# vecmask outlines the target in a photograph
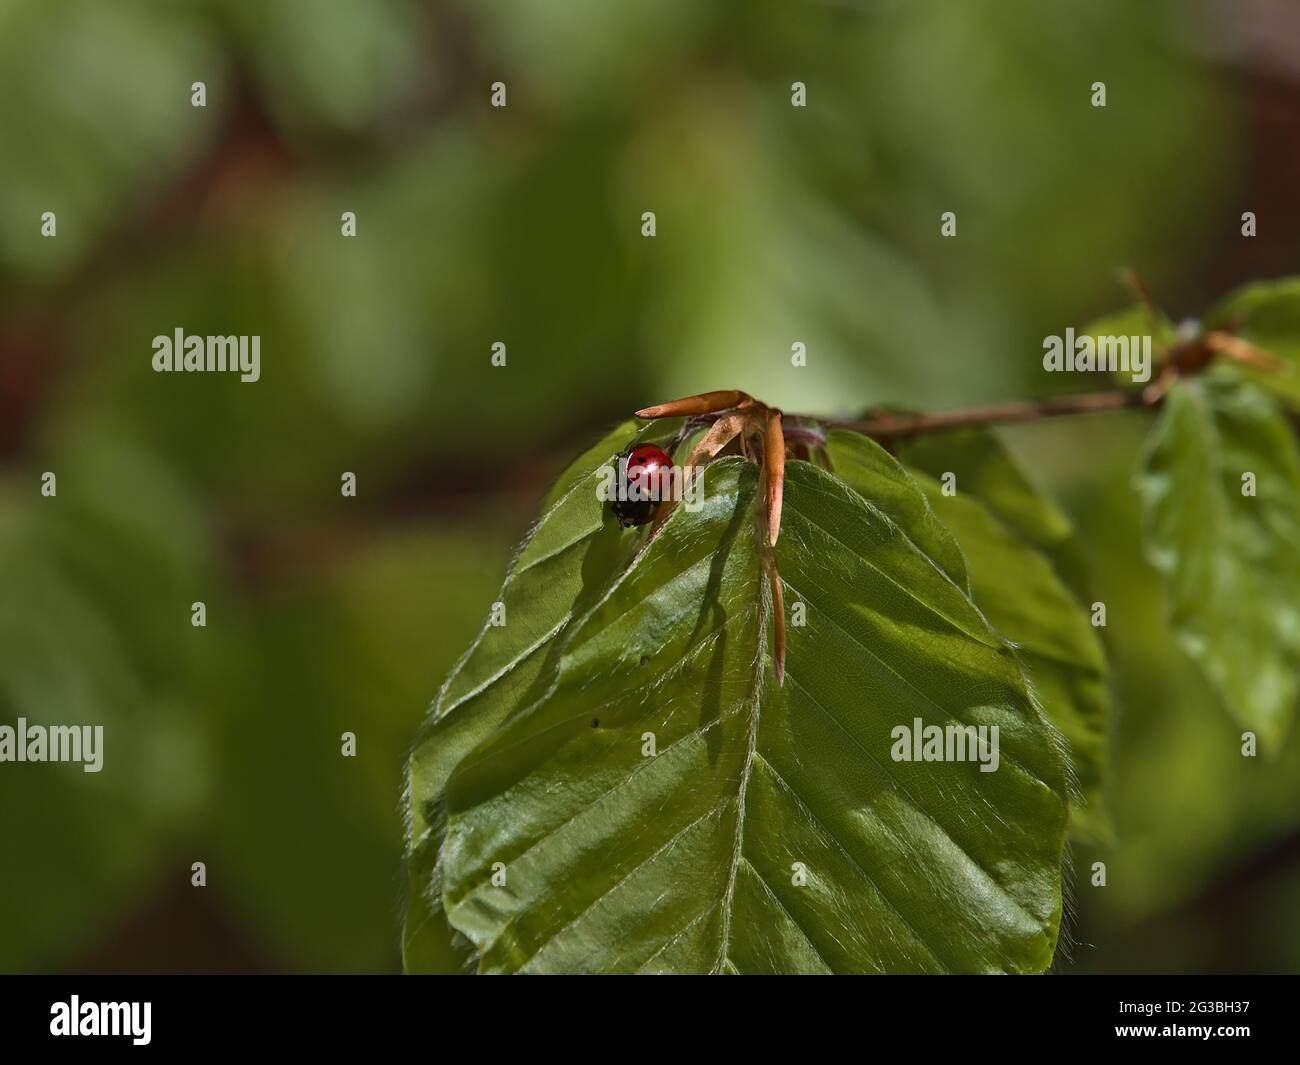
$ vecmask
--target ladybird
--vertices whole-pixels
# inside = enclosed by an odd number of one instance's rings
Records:
[[[611,509],[623,527],[643,525],[650,521],[661,497],[663,483],[660,476],[673,469],[672,459],[664,450],[654,445],[643,444],[633,448],[624,459],[620,460],[620,487],[625,486],[625,491],[621,492],[611,502]]]

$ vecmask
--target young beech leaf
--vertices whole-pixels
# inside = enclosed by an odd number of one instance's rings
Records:
[[[1086,336],[1093,338],[1097,356],[1120,357],[1119,351],[1106,345],[1114,338],[1137,338],[1140,344],[1149,345],[1151,358],[1143,364],[1148,374],[1144,382],[1154,379],[1154,362],[1177,341],[1177,327],[1159,310],[1137,304],[1093,320],[1075,331],[1076,345],[1079,338]],[[1113,376],[1126,383],[1134,382],[1134,372],[1140,368],[1136,362],[1130,362],[1130,370],[1114,369]],[[1131,344],[1123,349],[1134,360],[1140,352]]]
[[[1230,330],[1243,340],[1282,360],[1283,364],[1277,371],[1271,372],[1242,367],[1240,373],[1281,398],[1293,408],[1300,408],[1300,277],[1248,284],[1231,293],[1207,314],[1205,328]]]
[[[1267,395],[1226,368],[1221,372],[1183,381],[1171,388],[1137,480],[1144,506],[1145,546],[1148,559],[1165,577],[1172,621],[1180,646],[1200,666],[1237,722],[1258,734],[1261,747],[1275,750],[1283,737],[1296,703],[1300,648],[1300,453],[1287,421]],[[1253,494],[1246,494],[1244,474],[1252,474]]]
[[[1069,519],[1030,482],[995,434],[982,429],[970,429],[899,444],[900,458],[925,470],[919,473],[935,511],[959,540],[971,570],[975,601],[998,631],[1017,644],[1049,718],[1069,740],[1081,804],[1071,810],[1071,831],[1075,837],[1095,841],[1109,839],[1111,830],[1104,799],[1108,746],[1108,673],[1103,645],[1085,607],[1085,566]],[[944,497],[934,480],[947,470],[957,473],[957,494]]]
[[[411,901],[404,928],[404,953],[407,970],[443,969],[451,933],[442,917],[438,859],[443,829],[443,789],[454,766],[516,710],[533,702],[551,684],[562,634],[571,621],[594,603],[630,559],[638,541],[621,533],[597,495],[598,472],[622,449],[637,440],[668,441],[681,423],[674,420],[639,431],[632,421],[620,425],[571,464],[548,495],[542,515],[513,562],[497,601],[504,605],[504,625],[487,623],[441,688],[416,739],[407,766],[408,859]]]
[[[972,495],[942,496],[939,483],[918,472],[932,503],[962,545],[970,570],[975,602],[997,631],[1014,643],[1047,714],[1068,741],[1080,800],[1071,808],[1071,834],[1092,841],[1109,840],[1111,832],[1103,795],[1108,757],[1107,714],[1108,702],[1106,657],[1100,638],[1091,624],[1088,610],[1074,598],[1047,558],[999,520]]]
[[[534,704],[514,715],[459,763],[446,787],[447,833],[441,856],[443,904],[451,925],[470,939],[483,972],[1040,972],[1052,962],[1060,919],[1067,769],[1057,735],[1036,706],[1016,658],[962,591],[900,526],[830,474],[805,462],[788,462],[782,534],[776,548],[788,610],[802,603],[805,624],[790,626],[785,686],[777,687],[769,654],[772,602],[763,573],[764,532],[753,464],[731,457],[708,467],[702,508],[678,507],[659,533],[567,634],[554,682]],[[997,728],[997,760],[900,761],[896,729],[910,734],[915,724]]]
[[[1083,581],[1082,565],[1074,540],[1074,529],[1068,517],[1035,487],[995,433],[979,427],[921,436],[899,441],[896,450],[901,462],[941,480],[946,472],[954,474],[957,494],[975,496],[1000,520],[1024,539],[1045,551],[1078,595]]]
[[[924,491],[910,478],[896,459],[871,439],[860,434],[840,429],[831,429],[827,435],[826,450],[836,476],[859,493],[869,504],[877,507],[907,531],[916,546],[933,559],[954,583],[969,593],[970,584],[962,549],[942,521],[936,516]]]

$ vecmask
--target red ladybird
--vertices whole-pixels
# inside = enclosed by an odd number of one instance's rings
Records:
[[[622,526],[626,527],[646,524],[650,521],[660,500],[666,497],[667,477],[673,466],[672,458],[662,449],[654,445],[642,444],[632,449],[625,458],[620,460],[620,490],[610,507]]]

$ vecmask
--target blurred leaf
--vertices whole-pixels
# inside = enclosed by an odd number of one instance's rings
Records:
[[[724,459],[707,469],[705,505],[696,513],[681,507],[566,639],[556,679],[542,700],[509,721],[456,768],[448,787],[449,829],[443,853],[444,900],[451,923],[475,943],[482,971],[1042,971],[1052,959],[1060,913],[1059,874],[1065,817],[1065,767],[1012,656],[965,597],[895,525],[828,474],[802,461],[788,465],[784,530],[777,552],[788,597],[807,606],[807,625],[791,627],[785,687],[775,685],[767,654],[772,605],[762,578],[758,525],[751,514],[756,470],[742,459]],[[889,763],[893,727],[954,722],[1000,726],[1002,768],[989,774],[966,762]],[[658,746],[654,758],[642,753],[651,732]]]
[[[280,572],[274,584],[241,601],[224,624],[235,642],[221,668],[206,674],[202,685],[213,722],[217,797],[201,824],[212,884],[281,967],[297,971],[392,971],[398,966],[393,917],[403,851],[400,824],[393,812],[412,726],[437,674],[450,667],[478,617],[507,542],[493,527],[458,526],[443,521],[391,531],[339,550],[325,571]],[[356,736],[356,757],[342,756],[343,732]]]
[[[335,128],[356,132],[380,122],[413,90],[422,60],[421,36],[426,30],[419,6],[399,0],[335,0],[323,5],[312,0],[279,0],[269,4],[253,0],[236,0],[222,5],[218,13],[233,23],[263,85],[263,95],[280,123],[292,133],[317,133]]]
[[[506,0],[470,0],[459,4],[474,21],[493,63],[492,70],[507,82],[514,104],[531,108],[541,105],[558,114],[614,108],[653,91],[660,84],[663,70],[672,68],[701,44],[700,31],[719,18],[719,13],[692,0],[626,0],[614,5],[601,0],[535,0],[523,5]],[[592,85],[601,85],[601,93],[591,93]]]
[[[1154,351],[1158,352],[1172,344],[1177,332],[1176,326],[1159,310],[1152,311],[1139,303],[1121,310],[1092,320],[1076,331],[1076,336],[1090,335],[1094,337],[1113,336],[1128,336],[1151,337]]]
[[[650,306],[640,338],[657,368],[657,390],[679,395],[714,388],[720,380],[760,396],[779,396],[787,409],[833,412],[855,397],[920,390],[919,367],[948,344],[943,309],[918,266],[854,220],[844,205],[827,198],[792,166],[800,151],[770,114],[772,89],[727,81],[698,83],[687,81],[659,105],[625,152],[614,206],[626,226],[631,250],[645,269]],[[657,233],[652,242],[636,236],[636,220],[649,208],[657,213]],[[807,366],[792,363],[795,343],[803,344]]]
[[[1156,373],[1156,365],[1178,338],[1177,328],[1159,310],[1151,310],[1141,305],[1135,305],[1124,310],[1093,320],[1076,332],[1076,337],[1091,336],[1097,345],[1096,353],[1099,359],[1107,350],[1100,345],[1103,338],[1150,338],[1150,358],[1145,368],[1145,376],[1138,377],[1138,363],[1130,361],[1131,370],[1117,369],[1107,376],[1124,384],[1142,384],[1154,380]],[[1139,353],[1130,346],[1128,350],[1131,359],[1136,359]]]
[[[1179,957],[1201,949],[1196,942],[1171,940],[1148,922],[1191,901],[1300,827],[1300,744],[1286,743],[1276,758],[1243,758],[1239,726],[1225,713],[1218,695],[1178,647],[1167,618],[1161,577],[1141,554],[1142,502],[1126,477],[1152,426],[1155,411],[1118,416],[1103,435],[1084,419],[1063,421],[1032,431],[1033,438],[1064,438],[1063,446],[1087,452],[1096,474],[1076,483],[1072,510],[1097,588],[1105,591],[1107,649],[1113,673],[1114,698],[1108,804],[1116,830],[1114,843],[1102,848],[1076,847],[1074,859],[1079,907],[1074,940],[1096,946],[1077,953],[1071,968],[1087,971],[1176,971]],[[1088,887],[1089,866],[1097,859],[1106,861],[1109,885],[1101,892]],[[1218,961],[1218,969],[1255,965],[1239,946],[1233,961]],[[1202,941],[1213,932],[1203,923],[1195,934]],[[1221,917],[1216,911],[1210,923],[1217,928]]]
[[[172,836],[203,808],[212,774],[203,726],[183,685],[203,652],[190,625],[190,602],[208,596],[211,548],[190,497],[162,461],[90,423],[58,435],[43,449],[41,466],[57,475],[57,495],[41,496],[40,469],[26,468],[0,485],[0,694],[0,721],[12,725],[22,716],[33,724],[102,727],[102,768],[89,774],[78,764],[22,764],[0,770],[0,831],[9,865],[23,875],[0,877],[0,911],[21,915],[0,938],[0,970],[56,967],[70,962],[77,947],[107,934],[115,913],[131,904],[159,872]]]
[[[225,79],[226,61],[180,7],[127,1],[109,6],[90,0],[65,0],[57,5],[38,0],[13,0],[0,6],[0,265],[44,281],[74,269],[109,227],[120,224],[210,142],[227,104],[217,85]],[[191,84],[197,80],[208,82],[210,98],[206,110],[190,106]],[[57,216],[57,237],[41,236],[42,214],[48,210]]]
[[[1242,339],[1284,361],[1281,372],[1266,372],[1243,366],[1239,367],[1239,372],[1283,399],[1294,408],[1300,408],[1300,278],[1293,277],[1245,285],[1229,295],[1208,313],[1205,324],[1207,329],[1223,329],[1234,333]]]
[[[1145,506],[1145,549],[1151,564],[1165,576],[1172,620],[1181,647],[1199,665],[1239,724],[1258,733],[1262,749],[1277,749],[1292,716],[1297,690],[1296,673],[1300,665],[1300,474],[1300,452],[1286,420],[1263,392],[1227,374],[1184,380],[1170,390],[1158,428],[1153,433],[1138,482]],[[1245,495],[1245,474],[1255,477],[1257,494]]]

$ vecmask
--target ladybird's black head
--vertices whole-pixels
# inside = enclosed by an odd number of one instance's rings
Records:
[[[613,499],[610,504],[611,510],[622,526],[626,528],[645,524],[649,522],[653,516],[656,504],[653,500],[625,500]]]

